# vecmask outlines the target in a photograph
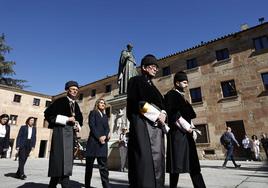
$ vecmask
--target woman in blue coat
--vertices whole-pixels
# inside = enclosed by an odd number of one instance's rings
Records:
[[[96,102],[94,110],[90,112],[89,117],[89,122],[90,132],[87,144],[86,153],[86,163],[85,182],[85,186],[86,188],[90,188],[93,166],[95,158],[97,158],[97,160],[101,177],[102,184],[104,188],[110,188],[108,176],[109,174],[107,166],[107,162],[108,148],[107,143],[110,137],[109,134],[110,131],[108,123],[108,118],[106,114],[105,113],[105,109],[106,105],[104,99],[100,99],[96,101]]]

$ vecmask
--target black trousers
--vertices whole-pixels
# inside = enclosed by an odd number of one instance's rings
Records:
[[[251,148],[244,148],[245,156],[247,160],[252,160],[251,152]]]
[[[18,169],[16,174],[19,176],[26,174],[24,172],[24,167],[30,152],[31,152],[31,143],[30,145],[31,140],[29,139],[28,138],[24,147],[19,148],[18,157],[19,155],[19,164]]]
[[[206,186],[201,173],[190,173],[190,175],[194,188],[206,188]],[[179,177],[179,173],[170,173],[170,188],[176,188],[178,183]]]
[[[71,188],[69,176],[64,176],[60,177],[51,177],[48,188],[56,188],[58,183],[60,183],[62,187],[63,188]]]
[[[4,153],[3,149],[4,151],[4,141],[5,139],[1,137],[0,138],[0,158],[6,158],[6,150]]]
[[[109,180],[108,178],[109,174],[107,166],[107,157],[90,157],[86,157],[86,164],[85,181],[85,186],[86,188],[90,188],[91,186],[91,182],[93,167],[94,162],[95,158],[97,158],[98,165],[101,178],[101,180],[103,188],[110,188]]]

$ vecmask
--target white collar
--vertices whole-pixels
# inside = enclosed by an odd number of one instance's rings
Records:
[[[176,91],[183,96],[185,96],[185,93],[180,91],[179,90],[174,88],[175,92]]]
[[[67,95],[68,100],[73,103],[75,103],[75,100],[72,99],[68,96]]]
[[[104,111],[100,111],[98,108],[98,111],[100,114],[102,118],[105,113]]]

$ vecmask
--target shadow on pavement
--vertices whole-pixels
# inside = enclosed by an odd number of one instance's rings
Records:
[[[268,174],[266,175],[260,175],[258,174],[254,175],[250,175],[240,174],[240,176],[254,177],[264,178],[268,178]]]
[[[19,188],[47,188],[48,186],[48,184],[36,183],[30,182],[29,182],[25,183],[25,184],[18,187]]]
[[[111,185],[111,182],[119,183],[120,184],[128,184],[128,179],[124,180],[120,179],[110,178],[109,179]]]
[[[129,184],[128,185],[128,180],[121,180],[113,178],[109,178],[110,184],[112,188],[128,188]],[[165,186],[165,188],[167,188],[170,186]]]
[[[268,172],[268,167],[250,167],[247,165],[243,166],[243,165],[242,163],[240,168],[235,168],[232,164],[228,165],[227,163],[226,169],[235,169],[239,170],[239,169],[243,170],[252,171],[263,171]],[[220,169],[224,169],[223,170],[225,169],[221,167],[223,166],[217,166],[207,165],[203,165],[202,164],[201,169],[204,168]]]
[[[119,184],[111,183],[110,182],[111,188],[128,188],[128,184],[126,185]],[[165,188],[169,188],[169,186],[165,186]]]
[[[110,182],[111,188],[128,188],[128,185],[117,184],[111,183]]]
[[[8,173],[3,175],[6,177],[12,177],[17,179],[16,174],[17,173]]]
[[[70,180],[70,184],[72,188],[80,188],[85,185],[83,184],[82,184],[76,181]]]
[[[36,183],[32,182],[28,182],[23,185],[18,187],[19,188],[47,188],[48,186],[48,184]],[[74,181],[71,180],[70,183],[71,187],[74,188],[81,188],[82,186],[83,185],[78,182]]]

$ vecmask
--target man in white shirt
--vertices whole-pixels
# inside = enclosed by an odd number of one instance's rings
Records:
[[[246,160],[249,161],[247,160],[251,161],[251,142],[247,135],[245,135],[243,140],[242,141],[243,148],[245,153]]]

